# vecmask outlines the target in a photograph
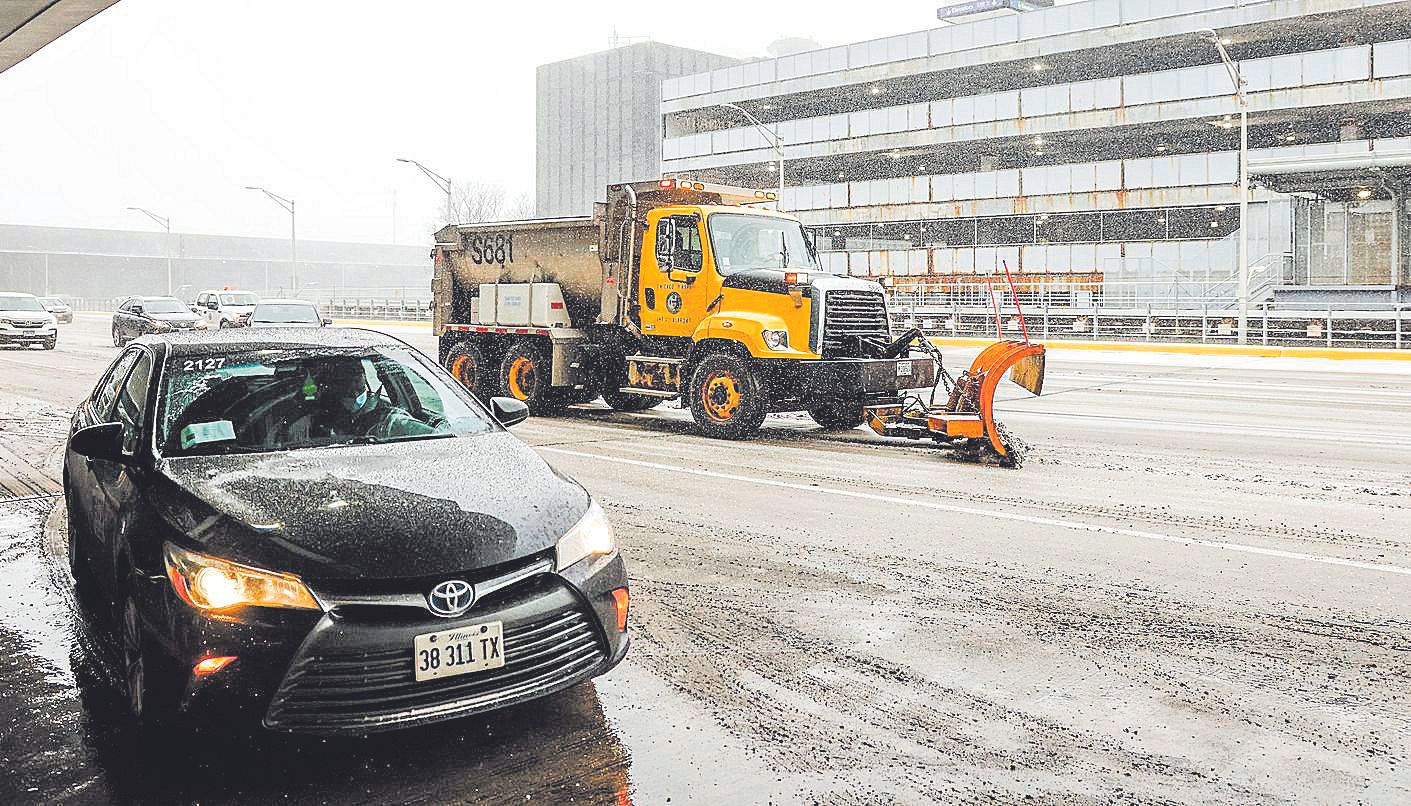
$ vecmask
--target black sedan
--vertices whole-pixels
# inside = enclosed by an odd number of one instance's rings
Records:
[[[141,336],[154,333],[165,333],[184,330],[206,330],[206,322],[180,301],[171,297],[138,297],[127,298],[117,306],[112,319],[112,338],[114,346],[121,347]]]
[[[64,465],[70,563],[81,597],[104,613],[121,645],[128,704],[138,723],[151,724],[244,708],[273,730],[357,734],[446,719],[543,696],[608,671],[627,653],[628,588],[624,565],[605,514],[580,485],[552,469],[505,428],[528,414],[521,402],[496,397],[489,410],[425,356],[392,337],[356,329],[273,328],[142,337],[121,354],[74,415]]]

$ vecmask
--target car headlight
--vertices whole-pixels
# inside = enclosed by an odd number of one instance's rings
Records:
[[[164,547],[164,557],[168,578],[178,596],[189,605],[201,611],[222,611],[245,606],[303,609],[322,609],[305,584],[295,575],[258,569],[183,549],[168,543]]]
[[[198,330],[203,330],[208,328],[208,323],[204,320],[198,320],[193,323],[192,328]]]
[[[556,565],[560,571],[592,555],[607,555],[616,550],[615,536],[611,525],[601,507],[594,501],[579,521],[558,541],[556,549]]]
[[[768,347],[773,350],[780,350],[788,348],[788,334],[787,330],[779,329],[763,329],[762,334],[763,340]]]
[[[157,320],[152,321],[152,329],[159,332],[171,330],[172,326],[168,322]]]

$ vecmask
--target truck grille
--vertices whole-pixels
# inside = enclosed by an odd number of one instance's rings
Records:
[[[269,727],[320,732],[364,732],[408,723],[425,722],[480,711],[545,693],[567,685],[602,663],[607,656],[592,623],[582,611],[568,608],[520,625],[504,625],[505,665],[497,669],[428,681],[416,682],[410,635],[404,649],[356,653],[318,652],[301,656],[294,664],[274,698],[265,720]]]
[[[865,291],[835,290],[827,292],[825,301],[823,331],[823,355],[830,356],[848,350],[853,336],[874,337],[887,340],[890,333],[885,301],[881,293]]]

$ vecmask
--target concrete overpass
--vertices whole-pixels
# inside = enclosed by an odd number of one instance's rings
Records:
[[[118,0],[0,0],[0,74],[15,65],[104,9],[114,4]]]

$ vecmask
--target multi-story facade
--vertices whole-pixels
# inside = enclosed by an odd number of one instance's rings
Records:
[[[541,217],[589,215],[594,201],[602,201],[608,183],[656,178],[662,173],[659,127],[660,89],[665,79],[737,63],[736,59],[655,42],[642,42],[537,67],[536,214]]]
[[[785,142],[785,207],[813,226],[829,266],[851,274],[890,277],[889,284],[978,300],[985,275],[1008,267],[1038,298],[1060,300],[1097,293],[1139,304],[1234,296],[1239,232],[1239,117],[1234,85],[1214,40],[1224,44],[1244,78],[1252,175],[1247,238],[1253,298],[1368,303],[1405,299],[1410,282],[1408,194],[1411,181],[1411,3],[1364,0],[1094,0],[734,66],[667,80],[662,88],[663,168],[669,174],[764,187],[776,184],[775,153],[767,138],[727,104],[738,104],[761,120]]]

